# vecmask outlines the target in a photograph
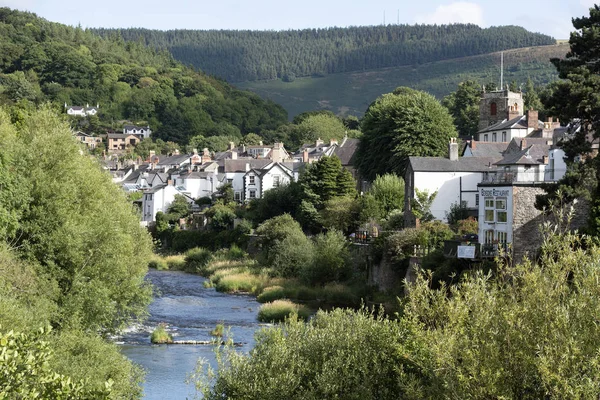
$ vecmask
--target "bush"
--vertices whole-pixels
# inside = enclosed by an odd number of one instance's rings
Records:
[[[298,277],[301,271],[307,269],[313,262],[314,247],[312,241],[302,234],[302,236],[294,237],[288,237],[274,244],[271,248],[269,256],[268,265],[273,268],[274,275],[284,277]]]
[[[301,272],[303,279],[307,282],[313,284],[319,284],[346,279],[350,274],[350,269],[347,262],[347,256],[348,252],[347,243],[343,234],[339,231],[332,230],[324,234],[317,235],[314,240],[314,257],[311,263],[307,264]]]
[[[285,298],[289,298],[288,293],[282,286],[269,286],[264,289],[261,294],[257,297],[257,301],[261,303],[266,303]]]
[[[402,230],[404,227],[404,213],[400,210],[393,210],[389,212],[387,219],[384,222],[384,229],[394,231]]]
[[[164,258],[164,262],[166,263],[168,269],[171,270],[184,270],[186,266],[184,255],[172,255]]]
[[[360,305],[361,299],[354,293],[353,289],[347,286],[338,284],[329,284],[324,287],[322,291],[326,303],[332,306],[343,307],[356,307]]]
[[[154,344],[159,344],[172,343],[173,341],[172,335],[167,332],[165,324],[161,324],[152,332],[150,340]]]
[[[148,266],[153,269],[160,270],[167,270],[168,266],[166,262],[163,258],[158,255],[153,255],[152,259],[149,262]]]
[[[210,332],[211,336],[222,337],[224,333],[224,325],[222,324],[217,324],[215,328]]]
[[[270,303],[262,304],[258,313],[258,320],[262,322],[282,322],[292,315],[296,315],[302,319],[307,319],[310,315],[310,310],[305,306],[296,304],[288,300],[277,300]]]
[[[220,292],[233,293],[237,292],[256,293],[260,292],[268,283],[268,278],[263,276],[256,275],[248,273],[237,273],[239,274],[226,275],[219,279],[215,284],[216,290]]]
[[[201,274],[204,268],[212,258],[212,252],[204,248],[197,247],[189,250],[185,253],[185,259],[186,269],[189,271],[195,271]]]

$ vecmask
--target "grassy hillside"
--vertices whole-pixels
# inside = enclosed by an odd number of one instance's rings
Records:
[[[291,117],[307,110],[328,109],[339,115],[362,115],[370,103],[383,93],[387,93],[399,86],[407,86],[427,91],[440,98],[455,90],[459,83],[470,78],[482,83],[500,82],[500,53],[482,55],[409,66],[371,70],[362,72],[333,74],[317,78],[313,77],[299,78],[292,82],[284,82],[280,80],[259,81],[238,83],[238,87],[251,90],[282,105],[288,112]],[[505,70],[505,84],[514,80],[519,84],[524,84],[529,76],[536,85],[548,83],[558,78],[554,67],[548,60],[553,57],[564,57],[569,48],[567,42],[555,45],[509,50],[504,52]]]

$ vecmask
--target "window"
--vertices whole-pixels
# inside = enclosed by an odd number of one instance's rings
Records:
[[[506,244],[507,242],[507,232],[503,232],[499,231],[497,233],[497,239],[499,243]]]
[[[146,199],[147,201],[151,201],[152,199],[152,194],[146,194]]]
[[[507,140],[507,132],[505,131],[503,132],[502,133],[502,142],[506,142]]]
[[[280,176],[276,175],[274,175],[273,178],[273,187],[279,187],[280,185]]]
[[[484,140],[482,141],[487,142],[488,140],[488,134],[484,134]]]
[[[506,210],[506,198],[497,198],[496,201],[496,209],[499,210]]]
[[[479,194],[478,192],[475,196],[475,205],[478,206],[479,206]]]
[[[130,139],[130,144],[134,146],[136,145],[136,140],[134,139]]]
[[[505,211],[497,211],[497,222],[502,223],[506,223],[507,221],[507,212]]]
[[[254,175],[250,175],[249,178],[249,183],[250,185],[254,185],[255,183],[255,177]]]
[[[494,102],[490,104],[490,115],[495,116],[497,113],[497,106],[495,102]]]
[[[493,132],[495,133],[492,133],[492,142],[496,142],[497,140],[497,133]]]
[[[485,222],[495,222],[494,217],[494,210],[485,210]]]
[[[554,170],[555,166],[555,162],[554,158],[553,158],[549,160],[549,170],[550,168],[549,174],[550,174],[549,178],[550,180],[554,180],[555,178],[555,172]]]
[[[494,199],[490,197],[486,197],[488,198],[485,198],[485,210],[484,221],[487,222],[493,222],[495,221],[494,214],[495,213],[494,208]]]
[[[493,243],[494,241],[494,230],[486,230],[484,234],[485,236],[485,242],[486,244]]]
[[[227,184],[233,184],[233,179],[227,179]]]
[[[485,208],[488,209],[493,209],[494,207],[494,199],[492,198],[485,198]]]
[[[249,199],[255,199],[256,197],[256,190],[250,190],[249,193]]]
[[[235,191],[237,192],[234,192],[234,200],[239,202],[241,199],[241,193],[239,191]]]

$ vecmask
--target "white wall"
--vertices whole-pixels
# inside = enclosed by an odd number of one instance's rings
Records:
[[[560,180],[564,176],[566,172],[567,166],[564,160],[565,154],[562,149],[553,149],[549,151],[549,164],[546,168],[545,173],[545,181],[555,181]]]
[[[262,192],[269,190],[274,188],[274,176],[278,174],[280,181],[280,186],[290,184],[290,177],[287,173],[291,173],[283,170],[279,165],[274,165],[267,173],[262,176]]]
[[[482,172],[414,172],[414,184],[415,188],[421,191],[428,190],[429,194],[439,191],[431,207],[431,212],[436,219],[446,221],[446,212],[450,211],[450,206],[454,203],[460,203],[461,199],[461,179],[462,181],[462,201],[467,201],[467,207],[476,208],[476,204],[477,184],[481,182],[482,178]]]
[[[492,187],[479,187],[479,194],[480,198],[479,205],[479,215],[478,219],[479,229],[479,243],[484,244],[487,236],[485,234],[487,230],[494,230],[494,240],[498,240],[498,232],[505,232],[507,235],[507,243],[512,243],[513,225],[513,191],[512,186],[496,186]],[[506,202],[507,222],[485,222],[485,215],[486,205],[485,198],[494,199],[494,203],[498,199],[506,198]],[[504,211],[494,209],[495,220],[497,211]]]

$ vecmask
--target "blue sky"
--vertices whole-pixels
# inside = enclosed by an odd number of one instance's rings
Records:
[[[387,23],[397,23],[399,14],[399,23],[434,23],[469,22],[485,27],[495,25],[518,25],[532,31],[545,33],[560,39],[567,39],[572,28],[571,18],[588,14],[588,8],[594,4],[594,0],[545,0],[455,1],[433,0],[410,1],[404,0],[308,0],[288,2],[272,0],[168,0],[112,0],[90,1],[40,0],[0,0],[0,5],[34,12],[46,19],[71,25],[80,24],[84,27],[141,27],[153,29],[244,29],[277,30],[339,26],[375,25],[383,23],[384,13]]]

